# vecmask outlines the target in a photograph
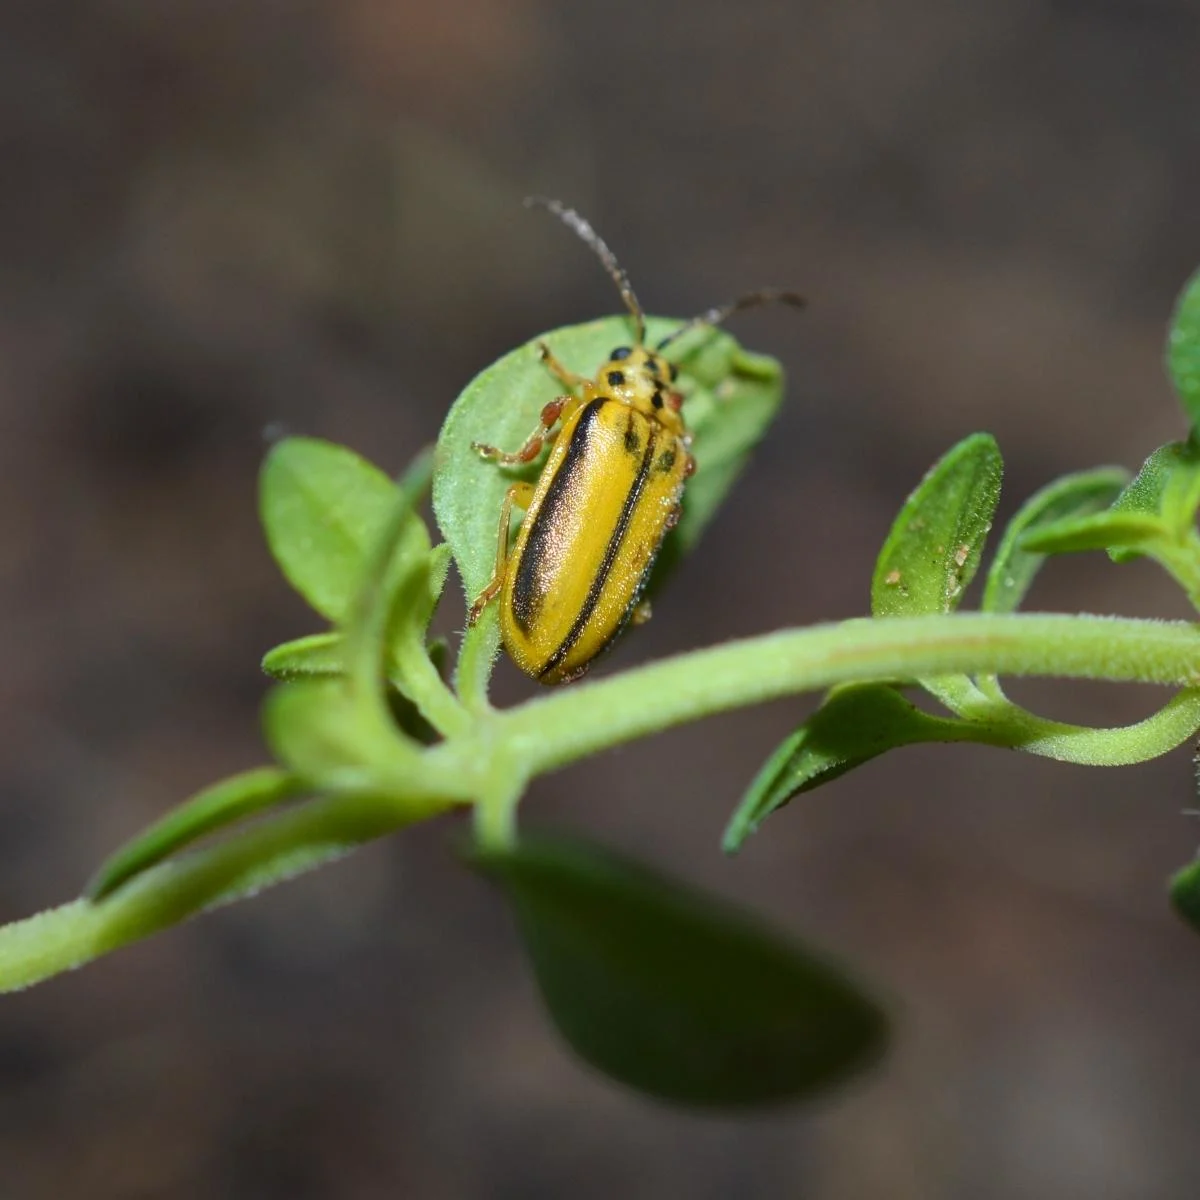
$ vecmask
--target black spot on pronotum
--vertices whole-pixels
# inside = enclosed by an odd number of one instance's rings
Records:
[[[618,347],[611,352],[610,359],[614,361],[620,361],[629,357],[632,352],[631,347]]]
[[[657,470],[665,473],[672,469],[676,460],[676,454],[674,449],[668,448],[658,458],[655,465]]]
[[[653,395],[651,401],[652,405],[655,409],[659,409],[663,407],[664,401],[661,391],[656,391]]]
[[[617,387],[622,386],[625,382],[625,376],[623,372],[619,370],[612,370],[607,373],[606,379],[609,385],[613,387]]]

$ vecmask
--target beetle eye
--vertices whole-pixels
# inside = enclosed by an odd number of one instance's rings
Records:
[[[630,347],[618,347],[611,352],[610,359],[614,361],[620,361],[628,358],[632,351]]]

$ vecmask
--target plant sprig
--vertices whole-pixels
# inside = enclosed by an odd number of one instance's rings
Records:
[[[699,1106],[742,1107],[805,1097],[861,1069],[884,1049],[884,1011],[840,966],[721,904],[593,845],[521,835],[517,808],[530,780],[598,751],[688,721],[781,696],[826,689],[823,704],[768,758],[725,831],[729,851],[792,799],[891,749],[924,741],[971,741],[1094,766],[1140,762],[1167,752],[1200,730],[1200,625],[1019,610],[1046,555],[1091,549],[1155,559],[1200,604],[1200,453],[1192,436],[1154,452],[1133,480],[1120,467],[1083,471],[1048,485],[1017,512],[988,568],[979,613],[960,611],[996,512],[1003,463],[993,438],[974,433],[942,457],[904,504],[873,571],[871,617],[726,643],[539,696],[503,711],[491,707],[487,688],[500,637],[491,611],[463,637],[452,683],[443,678],[441,646],[428,637],[452,555],[469,598],[489,577],[497,511],[507,480],[469,450],[472,440],[514,445],[554,390],[531,343],[506,356],[471,383],[451,410],[432,458],[421,457],[399,484],[349,450],[313,439],[291,438],[272,448],[262,471],[261,511],[268,542],[286,577],[331,626],[268,652],[263,668],[278,681],[264,703],[264,734],[276,762],[214,784],[134,838],[97,871],[82,900],[0,928],[0,991],[27,986],[170,925],[341,856],[362,842],[459,809],[475,812],[467,861],[496,881],[512,905],[548,1009],[563,1035],[595,1068],[652,1097]],[[699,468],[652,584],[661,587],[678,557],[692,549],[779,407],[784,386],[779,365],[710,330],[679,344],[681,377]],[[1177,689],[1156,714],[1130,727],[1100,730],[1049,720],[1010,701],[1000,680],[1020,674],[1159,683]],[[1200,414],[1200,284],[1193,280],[1179,305],[1169,341],[1168,364],[1191,424]],[[625,337],[622,317],[547,334],[563,361],[587,371]],[[1200,925],[1200,871],[1188,867],[1172,883],[1175,908]],[[417,507],[430,476],[443,545],[435,545]],[[929,712],[903,694],[916,688],[946,711]],[[651,320],[652,339],[675,324]]]

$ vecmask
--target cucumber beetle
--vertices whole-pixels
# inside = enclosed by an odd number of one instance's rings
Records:
[[[678,522],[685,483],[696,468],[682,411],[684,396],[674,388],[679,371],[663,354],[675,340],[696,327],[718,325],[735,312],[776,301],[800,308],[805,302],[791,291],[758,291],[689,319],[652,347],[645,344],[645,316],[625,272],[608,246],[582,216],[555,200],[532,197],[525,204],[544,207],[566,224],[595,254],[615,284],[634,322],[634,344],[615,348],[591,380],[567,369],[544,342],[538,346],[543,363],[567,391],[543,407],[538,424],[521,447],[511,453],[477,442],[472,446],[486,459],[502,466],[533,463],[548,444],[551,449],[535,482],[514,482],[501,504],[494,575],[470,608],[468,622],[473,625],[489,602],[499,596],[501,638],[509,654],[523,671],[546,685],[576,680],[629,622],[640,623],[650,615],[642,594],[665,534]],[[526,512],[510,549],[510,519],[514,504]]]

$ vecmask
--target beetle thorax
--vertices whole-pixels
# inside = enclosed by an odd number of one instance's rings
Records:
[[[684,425],[680,412],[683,396],[672,387],[676,371],[662,356],[642,347],[623,347],[613,351],[609,359],[598,371],[593,385],[597,393],[633,407],[675,433],[683,433]]]

